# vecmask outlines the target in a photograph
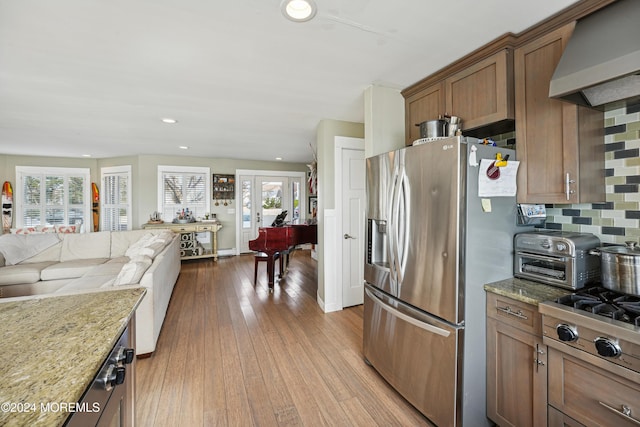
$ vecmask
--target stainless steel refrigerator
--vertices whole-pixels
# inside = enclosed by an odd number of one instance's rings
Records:
[[[365,269],[364,334],[364,357],[408,401],[438,426],[472,426],[489,425],[486,415],[486,348],[484,284],[512,276],[512,243],[516,225],[516,197],[493,197],[483,206],[478,194],[478,175],[482,158],[495,159],[498,152],[515,160],[515,151],[478,144],[475,138],[453,137],[397,150],[367,159],[367,235]]]

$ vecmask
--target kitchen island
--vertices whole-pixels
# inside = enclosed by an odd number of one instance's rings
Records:
[[[75,403],[79,402],[132,317],[146,292],[145,288],[130,286],[99,292],[19,299],[0,303],[0,323],[2,327],[2,339],[0,343],[0,426],[56,426],[64,424],[73,409]]]

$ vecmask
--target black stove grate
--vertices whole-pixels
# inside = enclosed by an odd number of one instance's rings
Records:
[[[625,294],[596,286],[594,287],[584,288],[580,289],[574,293],[557,299],[557,303],[603,316],[635,325],[636,327],[640,327],[640,297],[633,295]]]

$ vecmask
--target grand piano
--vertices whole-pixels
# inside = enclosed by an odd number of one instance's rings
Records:
[[[256,251],[265,253],[267,256],[268,285],[271,292],[274,286],[274,264],[276,255],[279,255],[280,261],[280,273],[282,276],[283,260],[297,245],[308,243],[317,244],[317,225],[314,224],[310,225],[304,225],[289,225],[269,227],[262,227],[258,229],[259,234],[256,239],[249,241],[249,249]]]

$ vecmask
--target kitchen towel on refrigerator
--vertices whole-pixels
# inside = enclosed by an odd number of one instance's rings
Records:
[[[498,167],[499,174],[491,173],[490,169],[495,167],[493,159],[481,159],[479,168],[478,191],[478,197],[512,197],[516,195],[517,187],[516,178],[519,161],[508,161],[506,165]]]

